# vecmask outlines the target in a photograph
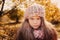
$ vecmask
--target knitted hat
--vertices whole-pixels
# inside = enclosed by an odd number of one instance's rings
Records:
[[[43,6],[35,3],[36,4],[34,4],[30,6],[25,10],[24,17],[27,18],[30,16],[32,16],[37,15],[41,17],[45,17],[45,10]]]

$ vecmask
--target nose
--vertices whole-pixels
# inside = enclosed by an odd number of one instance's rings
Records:
[[[37,20],[34,20],[34,24],[38,23],[37,22]]]

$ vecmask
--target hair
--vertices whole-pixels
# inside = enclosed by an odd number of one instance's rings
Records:
[[[18,33],[17,38],[17,40],[34,40],[33,31],[33,30],[30,25],[28,21],[28,19],[26,19],[22,25],[22,27],[18,30],[17,35]],[[45,35],[44,40],[57,40],[57,35],[55,31],[52,27],[53,27],[51,24],[46,21],[44,23],[44,21],[41,17],[42,22],[41,27],[42,28],[44,32],[44,37]]]
[[[19,29],[17,33],[17,35],[16,40],[34,40],[33,32],[33,28],[31,27],[29,23],[28,18],[25,18],[25,19],[22,25]],[[48,22],[43,18],[45,17],[40,17],[41,19],[41,24],[40,25],[43,30],[44,34],[44,40],[57,40],[57,35],[55,31],[52,27],[54,26]],[[38,9],[40,8],[38,7],[37,7]],[[29,13],[31,11],[30,9]],[[33,7],[35,7],[34,5]],[[36,9],[35,11],[37,11]],[[31,8],[31,7],[30,6],[30,8]],[[34,10],[33,9],[33,11],[34,11]],[[33,13],[33,12],[32,11],[32,13]],[[27,14],[26,13],[26,15],[27,15]]]

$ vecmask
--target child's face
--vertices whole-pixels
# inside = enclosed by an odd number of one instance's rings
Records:
[[[32,28],[36,29],[40,26],[41,22],[40,16],[35,15],[30,17],[29,18],[29,22]]]

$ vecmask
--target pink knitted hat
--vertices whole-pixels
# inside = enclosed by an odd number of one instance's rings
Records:
[[[35,3],[36,4],[34,4],[30,6],[25,10],[24,17],[27,18],[31,16],[37,15],[44,18],[45,16],[45,10],[43,6]]]

